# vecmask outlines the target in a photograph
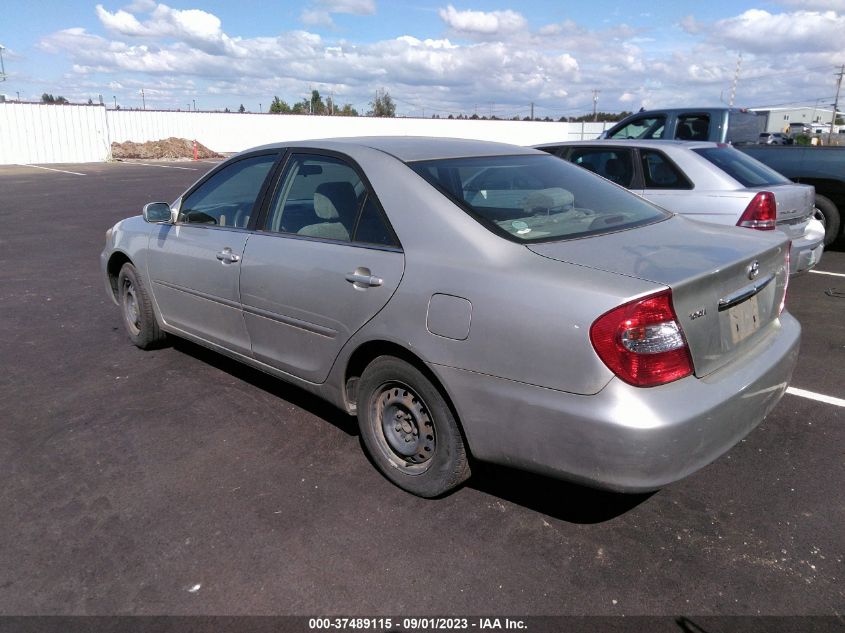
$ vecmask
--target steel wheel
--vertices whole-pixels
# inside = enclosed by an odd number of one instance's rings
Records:
[[[121,290],[123,314],[127,328],[131,334],[136,336],[140,335],[141,317],[135,287],[130,278],[124,277]]]
[[[379,444],[387,457],[399,468],[410,474],[417,474],[426,470],[436,448],[435,428],[424,402],[416,392],[407,385],[395,381],[382,384],[371,400],[372,416],[381,432]]]
[[[131,263],[127,263],[122,266],[117,278],[118,297],[122,318],[126,332],[134,344],[143,349],[152,349],[166,340],[165,334],[160,329],[153,310],[152,301],[141,277]]]
[[[407,491],[423,497],[436,497],[456,487],[471,475],[465,445],[454,413],[439,387],[421,369],[401,359],[390,356],[380,356],[372,361],[362,373],[357,390],[358,418],[362,442],[376,467],[392,482]]]

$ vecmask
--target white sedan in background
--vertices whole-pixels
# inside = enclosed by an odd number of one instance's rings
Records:
[[[794,183],[760,162],[726,144],[703,142],[620,140],[612,140],[548,143],[536,147],[592,171],[670,211],[703,221],[766,231],[779,229],[791,239],[791,275],[807,272],[817,264],[823,253],[824,225],[814,217],[814,190],[812,186]]]

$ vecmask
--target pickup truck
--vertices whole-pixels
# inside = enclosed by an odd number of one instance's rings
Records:
[[[825,225],[825,246],[830,245],[843,235],[842,215],[845,211],[845,147],[779,146],[756,145],[763,119],[749,110],[730,108],[678,108],[643,111],[630,115],[603,133],[601,138],[622,139],[703,140],[733,144],[737,148],[796,182],[815,186],[815,192],[816,217]]]

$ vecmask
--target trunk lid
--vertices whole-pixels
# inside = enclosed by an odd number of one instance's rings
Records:
[[[532,244],[527,247],[540,256],[662,284],[671,288],[674,308],[690,349],[696,377],[706,376],[729,362],[758,341],[777,321],[788,273],[785,265],[789,242],[782,234],[719,226],[675,216],[668,220],[643,227],[575,240]]]
[[[776,223],[777,229],[782,231],[791,239],[796,240],[802,237],[812,216],[814,207],[815,191],[813,186],[796,184],[786,184],[782,185],[768,185],[750,188],[755,191],[769,191],[775,195],[777,209]]]

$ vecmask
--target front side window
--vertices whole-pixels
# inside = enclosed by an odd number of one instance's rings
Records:
[[[275,154],[249,157],[222,168],[192,192],[182,201],[178,219],[179,223],[215,225],[223,227],[246,228],[252,215],[256,201],[263,184],[277,157]]]
[[[293,154],[288,162],[282,182],[271,205],[265,227],[269,231],[348,242],[352,241],[389,246],[396,246],[396,241],[374,198],[354,168],[339,158],[306,154]]]
[[[602,176],[615,183],[625,187],[631,187],[633,176],[633,160],[631,151],[612,148],[578,148],[571,151],[568,159],[572,162]]]
[[[665,121],[665,115],[649,115],[641,117],[635,119],[623,127],[609,135],[608,138],[625,139],[660,139],[664,137]]]
[[[568,239],[631,228],[665,219],[670,215],[635,195],[611,185],[585,170],[549,155],[518,155],[434,160],[408,163],[412,169],[492,232],[516,242],[535,242]]]
[[[693,185],[675,165],[661,152],[644,149],[640,151],[645,189],[692,189]]]

